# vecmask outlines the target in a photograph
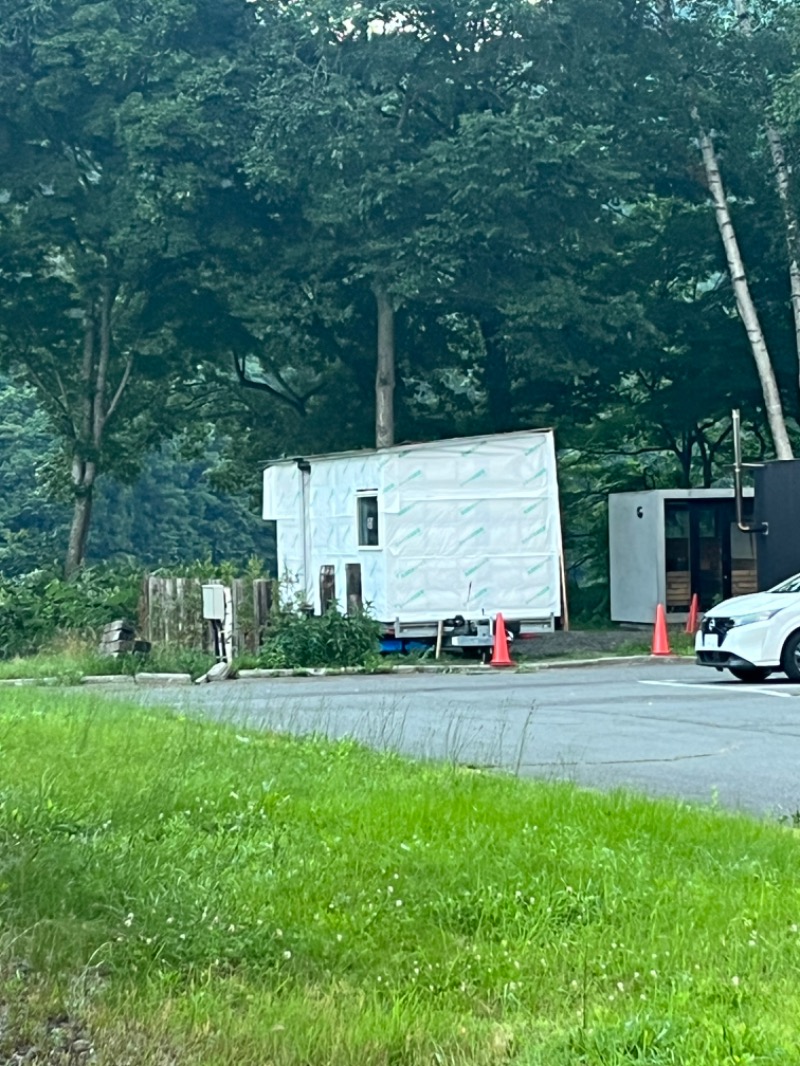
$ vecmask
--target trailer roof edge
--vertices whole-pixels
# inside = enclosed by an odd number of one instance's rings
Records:
[[[398,443],[386,448],[364,448],[341,451],[303,455],[302,459],[306,461],[315,461],[390,453],[402,450],[480,440],[521,438],[533,434],[545,434],[554,435],[555,431],[553,427],[540,427],[501,433],[490,433],[467,436]],[[288,464],[297,462],[299,453],[289,456],[284,456],[261,461],[261,469],[280,464]]]

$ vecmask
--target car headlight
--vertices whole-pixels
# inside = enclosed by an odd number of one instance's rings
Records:
[[[743,616],[733,621],[733,625],[737,627],[754,623],[759,622],[767,621],[779,612],[783,608],[775,608],[777,609],[766,610]]]

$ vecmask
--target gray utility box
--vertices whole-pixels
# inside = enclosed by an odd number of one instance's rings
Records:
[[[616,622],[653,624],[657,605],[662,603],[673,621],[686,620],[693,594],[697,594],[701,611],[731,596],[756,591],[757,535],[743,532],[737,526],[733,489],[681,489],[618,493],[609,495],[610,618]],[[753,489],[744,489],[746,518],[752,517]]]
[[[225,587],[221,584],[204,584],[202,587],[203,618],[207,620],[222,622],[225,618],[226,607],[225,602]]]

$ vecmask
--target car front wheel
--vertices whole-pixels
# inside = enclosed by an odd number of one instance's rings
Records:
[[[784,646],[781,658],[781,668],[792,681],[800,681],[800,631],[791,635]]]
[[[759,683],[765,681],[770,675],[772,671],[765,668],[752,667],[754,668],[729,668],[732,675],[738,680],[745,683]]]

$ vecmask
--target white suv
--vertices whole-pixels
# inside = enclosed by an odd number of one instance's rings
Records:
[[[695,648],[698,664],[728,670],[738,679],[745,682],[762,682],[773,672],[782,671],[793,681],[800,681],[800,573],[765,592],[737,597],[724,601],[706,613],[696,637]]]

